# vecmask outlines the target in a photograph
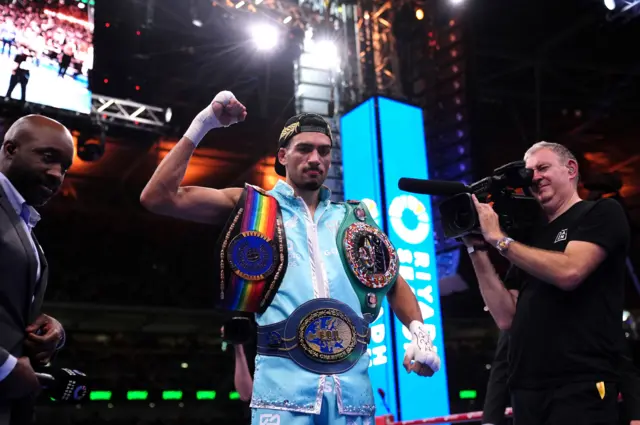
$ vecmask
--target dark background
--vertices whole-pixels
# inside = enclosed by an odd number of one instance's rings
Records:
[[[196,155],[188,183],[217,187],[237,186],[245,182],[264,184],[261,172],[266,157],[274,152],[276,139],[285,120],[294,113],[292,61],[300,51],[293,35],[279,51],[262,56],[249,47],[245,16],[208,1],[192,2],[204,26],[192,26],[191,1],[155,0],[150,8],[146,0],[97,0],[94,66],[91,82],[93,92],[172,109],[175,116],[162,136],[134,130],[108,130],[104,157],[94,162],[76,162],[60,195],[44,208],[37,233],[50,262],[51,280],[45,310],[63,322],[70,337],[56,364],[81,369],[95,379],[95,389],[113,390],[113,401],[63,407],[43,400],[37,423],[157,423],[228,423],[247,423],[247,406],[226,396],[233,390],[233,353],[222,351],[219,330],[224,317],[212,310],[215,300],[212,250],[220,229],[155,216],[142,209],[137,198],[160,159],[193,118],[219,90],[229,89],[248,107],[247,123],[210,133]],[[638,144],[640,59],[637,54],[640,26],[635,11],[611,20],[601,0],[518,0],[468,0],[455,11],[446,1],[409,3],[410,7],[433,10],[440,21],[458,18],[464,34],[466,105],[474,180],[490,175],[495,167],[519,159],[532,143],[541,139],[566,143],[578,156],[583,180],[590,181],[603,173],[618,172],[624,183],[621,192],[632,221],[632,263],[639,267],[637,226],[640,221],[640,149]],[[480,409],[496,338],[496,329],[483,304],[466,255],[462,255],[458,271],[470,289],[442,298],[452,413]],[[161,389],[184,389],[184,403],[161,401]],[[214,402],[194,402],[193,391],[214,388],[219,394]],[[150,389],[150,399],[144,402],[126,401],[126,390]],[[629,281],[626,308],[638,311],[639,296]],[[405,24],[416,28],[412,39],[426,38],[425,23],[409,19]],[[464,389],[477,389],[478,400],[459,400],[458,392]],[[75,118],[64,122],[82,127]],[[16,112],[5,111],[9,122]]]

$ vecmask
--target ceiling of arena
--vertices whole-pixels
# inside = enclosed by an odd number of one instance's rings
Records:
[[[566,143],[581,156],[583,178],[598,172],[620,172],[624,183],[623,191],[637,223],[640,204],[640,150],[637,145],[640,107],[640,60],[635,52],[640,33],[636,9],[620,16],[610,16],[600,0],[524,0],[516,3],[506,0],[468,0],[462,5],[468,45],[471,128],[477,178],[488,175],[494,167],[520,158],[524,149],[537,139],[552,139]],[[259,14],[240,14],[209,0],[193,1],[201,27],[194,26],[191,2],[168,0],[97,1],[93,92],[173,109],[172,136],[181,135],[191,118],[220,90],[230,89],[247,105],[249,116],[245,123],[210,134],[199,150],[188,175],[189,183],[221,187],[249,182],[267,185],[269,179],[250,169],[270,168],[263,160],[274,152],[276,137],[285,119],[293,113],[293,57],[297,48],[291,39],[279,51],[260,55],[252,48],[247,30],[252,19],[265,18]],[[159,161],[172,145],[133,131],[120,139],[110,139],[103,159],[92,163],[77,162],[72,171],[65,194],[74,197],[85,187],[88,192],[96,181],[131,192],[133,200]]]

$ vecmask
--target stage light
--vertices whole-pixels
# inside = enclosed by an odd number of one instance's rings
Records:
[[[462,4],[465,1],[463,0],[450,0],[451,4],[456,5]]]
[[[422,20],[424,17],[424,11],[420,8],[416,10],[416,17],[418,20]]]
[[[127,391],[127,399],[130,400],[146,400],[148,396],[148,391]]]
[[[172,117],[172,112],[171,108],[167,108],[167,110],[165,112],[165,120],[168,124],[171,121]]]
[[[90,400],[95,401],[108,401],[111,399],[112,393],[111,391],[91,391],[90,394]]]
[[[305,48],[313,57],[314,66],[320,69],[339,69],[340,65],[340,59],[338,50],[335,44],[329,40],[320,40],[318,41],[307,39],[305,41]]]
[[[267,24],[261,24],[255,26],[251,28],[251,34],[255,44],[258,49],[264,51],[273,49],[277,45],[278,41],[279,34],[277,28]]]
[[[607,9],[613,11],[615,8],[616,7],[615,0],[604,0],[604,4]]]
[[[182,391],[170,390],[166,390],[168,391],[163,391],[162,396],[163,400],[181,400],[183,395]]]
[[[90,138],[83,134],[78,134],[76,143],[77,155],[79,159],[85,162],[91,162],[99,160],[103,155],[105,151],[105,136],[103,132],[98,139]]]
[[[197,391],[196,394],[196,398],[199,400],[214,400],[216,396],[216,391]]]
[[[461,390],[459,393],[460,400],[461,399],[476,399],[477,397],[477,391],[475,390]]]
[[[190,0],[189,8],[190,16],[192,20],[192,24],[197,27],[202,27],[203,23],[197,10],[196,5],[196,0]]]

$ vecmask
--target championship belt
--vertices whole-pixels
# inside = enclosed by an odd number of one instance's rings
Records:
[[[370,338],[369,323],[362,318],[346,304],[334,299],[324,298],[317,298],[302,304],[286,320],[269,325],[258,327],[257,342],[257,354],[289,358],[308,371],[319,374],[341,374],[352,368],[366,351]]]
[[[263,313],[271,303],[284,276],[287,264],[286,239],[282,216],[277,200],[261,189],[247,184],[218,241],[220,290],[220,307],[227,310],[255,313]]]
[[[373,322],[378,315],[383,300],[386,294],[395,283],[399,272],[399,260],[395,249],[389,239],[379,228],[371,216],[365,204],[357,201],[348,201],[344,203],[346,210],[346,214],[337,234],[337,244],[339,253],[353,288],[360,301],[362,312],[369,322]]]

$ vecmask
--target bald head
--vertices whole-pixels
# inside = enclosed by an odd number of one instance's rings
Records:
[[[50,197],[57,192],[61,185],[67,171],[71,165],[74,153],[74,145],[72,136],[68,129],[57,121],[41,115],[28,115],[17,120],[6,132],[0,152],[0,170],[12,183],[30,205],[38,206],[47,202]]]
[[[65,143],[73,149],[73,139],[68,129],[59,122],[42,115],[31,114],[23,117],[17,120],[7,131],[3,141],[11,140],[19,144],[28,141],[34,140],[41,136],[43,132],[52,133],[52,134],[59,133],[60,138],[60,142]]]

